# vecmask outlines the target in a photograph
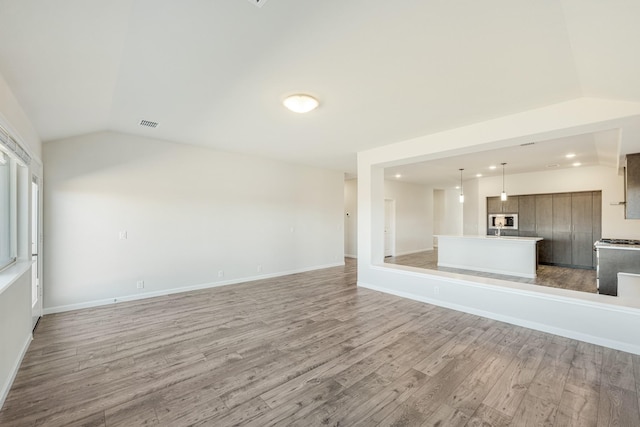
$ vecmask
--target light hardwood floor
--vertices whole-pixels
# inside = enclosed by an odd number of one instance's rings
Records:
[[[306,426],[411,426],[428,425],[451,426],[568,426],[639,426],[640,357],[630,354],[355,287],[355,264],[349,259],[346,266],[273,279],[47,316],[43,317],[0,416],[1,426],[126,426],[147,425],[258,426],[281,425]]]
[[[549,287],[559,288],[591,293],[597,293],[596,271],[591,269],[578,269],[547,265],[539,265],[537,272],[537,277],[533,279],[467,270],[457,269],[437,266],[437,247],[435,250],[427,251],[395,257],[388,257],[384,259],[385,263],[409,266],[427,269],[451,272],[481,277],[487,277]]]

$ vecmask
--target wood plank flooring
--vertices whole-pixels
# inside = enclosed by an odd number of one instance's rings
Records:
[[[539,265],[537,272],[537,277],[533,279],[468,270],[466,270],[437,266],[437,247],[435,250],[427,251],[395,257],[388,257],[384,259],[385,263],[409,266],[420,268],[464,274],[473,276],[494,278],[542,286],[559,288],[591,293],[597,293],[596,271],[589,269],[578,269],[547,265]]]
[[[126,426],[149,425],[176,426],[486,426],[572,426],[640,426],[640,357],[630,354],[356,287],[355,261],[347,259],[347,266],[248,283],[46,316],[42,320],[0,415],[1,426]]]

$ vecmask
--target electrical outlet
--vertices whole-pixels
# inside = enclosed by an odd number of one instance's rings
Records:
[[[137,289],[143,289],[144,287],[144,281],[142,280],[138,281],[137,282]]]
[[[262,267],[259,263],[257,266],[257,272],[261,272],[262,271]]]
[[[218,273],[218,277],[220,278],[224,277],[224,272],[223,270],[219,270]]]
[[[127,238],[127,231],[120,231],[119,234],[119,240],[126,240]]]
[[[434,287],[434,293],[435,295],[439,295],[440,291],[439,287],[435,286],[437,287]]]

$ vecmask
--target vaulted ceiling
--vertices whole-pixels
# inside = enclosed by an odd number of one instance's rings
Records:
[[[0,74],[4,77],[44,141],[98,131],[111,130],[355,172],[355,152],[584,96],[640,102],[640,57],[637,53],[640,40],[640,0],[461,0],[345,1],[269,0],[260,8],[246,0],[0,0]],[[306,115],[293,114],[280,105],[284,95],[305,91],[320,99],[320,108]],[[156,129],[139,127],[140,119],[159,122]]]

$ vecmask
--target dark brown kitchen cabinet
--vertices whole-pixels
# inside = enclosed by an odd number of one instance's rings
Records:
[[[553,199],[551,194],[535,195],[535,210],[536,232],[536,236],[544,238],[538,244],[538,250],[539,262],[548,264],[553,262],[553,247],[552,243],[553,235],[553,220],[552,215]]]
[[[488,197],[487,200],[487,210],[488,214],[495,214],[502,213],[502,203],[499,197]]]
[[[593,243],[600,238],[601,230],[601,191],[581,192],[552,194],[552,254],[550,263],[580,268],[594,268],[596,264],[593,251]]]
[[[626,155],[625,180],[625,201],[625,219],[640,219],[640,153]]]
[[[500,197],[487,197],[487,212],[490,214],[498,213],[496,214],[505,213],[518,213],[518,202],[519,196],[509,196],[505,202],[501,201]]]
[[[542,241],[538,242],[538,259],[541,264],[553,264],[581,268],[595,268],[596,262],[593,250],[593,243],[601,237],[601,191],[509,196],[507,201],[502,202],[499,197],[487,197],[487,213],[509,213],[518,214],[518,230],[502,230],[503,236],[542,237]],[[487,229],[488,234],[493,234],[493,230]]]
[[[524,237],[536,237],[536,216],[535,195],[518,196],[519,209],[518,220],[518,235]]]
[[[519,211],[519,196],[508,196],[507,200],[503,202],[502,203],[502,212],[505,213],[516,213],[516,215]]]
[[[584,267],[589,268],[593,266],[593,216],[594,212],[593,203],[593,192],[582,192],[580,193],[572,193],[571,198],[572,238],[572,265],[579,267]]]
[[[553,251],[552,262],[555,264],[568,265],[572,265],[572,213],[571,209],[572,197],[571,193],[559,193],[552,195],[552,239]]]

